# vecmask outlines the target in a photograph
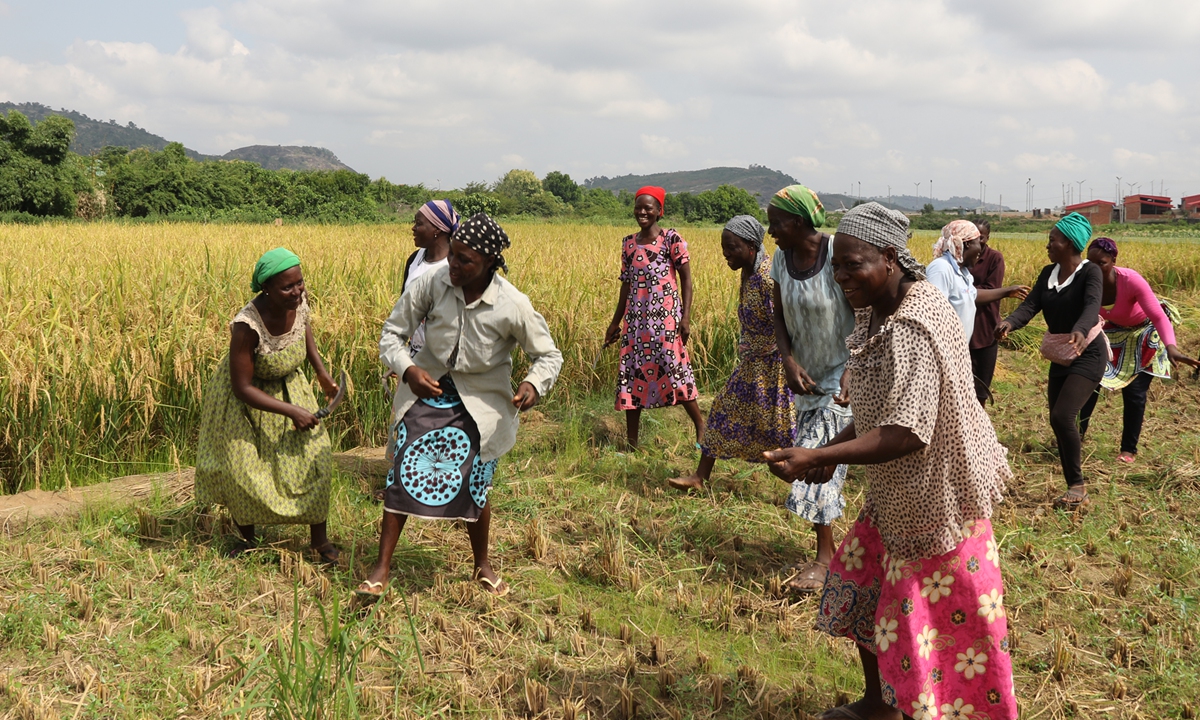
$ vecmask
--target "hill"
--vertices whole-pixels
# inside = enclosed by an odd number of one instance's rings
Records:
[[[288,169],[293,170],[353,170],[338,159],[334,153],[326,148],[308,146],[254,145],[233,150],[220,157],[225,160],[241,160],[255,162],[265,169],[272,170]]]
[[[699,170],[670,172],[645,175],[627,175],[611,178],[604,176],[593,177],[583,182],[587,188],[601,188],[615,191],[624,190],[634,191],[640,187],[647,185],[661,186],[669,193],[687,192],[696,193],[714,189],[721,185],[732,185],[744,189],[757,197],[762,205],[780,188],[799,182],[789,175],[760,165],[751,165],[747,168],[717,167]]]
[[[43,104],[30,102],[22,103],[0,102],[0,112],[18,111],[36,123],[51,115],[58,115],[70,119],[75,125],[76,134],[70,149],[79,155],[92,155],[107,146],[161,150],[171,141],[139,127],[132,122],[122,125],[115,120],[97,120],[77,111],[64,109],[55,110]],[[185,147],[186,155],[196,161],[219,160],[242,160],[259,163],[264,169],[317,170],[351,169],[339,160],[333,152],[324,148],[305,146],[275,146],[255,145],[236,149],[222,155],[207,155]]]

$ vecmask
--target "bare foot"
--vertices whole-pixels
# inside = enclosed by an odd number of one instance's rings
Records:
[[[1122,451],[1117,457],[1118,461],[1123,463],[1130,464],[1134,463],[1136,459],[1136,454],[1124,451]]]
[[[698,474],[693,474],[685,477],[672,478],[667,481],[670,487],[679,490],[702,490],[704,487],[704,480]]]
[[[828,569],[828,563],[810,562],[794,570],[795,574],[783,584],[788,590],[801,594],[813,594],[819,592],[823,589]]]

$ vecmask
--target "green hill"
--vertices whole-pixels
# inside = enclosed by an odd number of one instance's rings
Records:
[[[624,190],[634,191],[644,185],[662,186],[669,193],[687,192],[696,193],[714,189],[721,185],[732,185],[743,189],[756,196],[762,205],[780,188],[799,182],[790,175],[759,165],[751,165],[747,168],[718,167],[689,171],[682,171],[642,175],[626,175],[612,178],[600,176],[585,180],[584,185],[590,188],[601,188],[615,191]]]
[[[0,102],[0,113],[16,110],[36,123],[53,114],[69,118],[75,125],[75,137],[70,147],[71,151],[81,155],[92,155],[107,146],[161,150],[171,141],[165,138],[138,127],[132,122],[122,125],[111,119],[106,121],[97,120],[77,111],[62,109],[56,110],[39,103],[22,103]],[[194,160],[243,160],[257,163],[267,170],[328,170],[351,169],[339,160],[333,152],[324,148],[305,146],[277,146],[255,145],[236,149],[222,155],[207,155],[185,148],[186,155]]]

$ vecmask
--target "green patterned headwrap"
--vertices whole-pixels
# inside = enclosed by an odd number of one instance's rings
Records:
[[[300,260],[298,256],[285,248],[279,247],[264,253],[256,263],[252,277],[251,288],[253,292],[260,292],[265,282],[274,276],[286,270],[300,265]]]
[[[797,184],[783,188],[772,197],[770,205],[778,208],[788,213],[806,218],[815,229],[823,226],[825,219],[825,212],[823,206],[818,197],[814,192],[805,186]]]
[[[1082,252],[1091,238],[1092,226],[1087,218],[1077,212],[1071,212],[1056,223],[1055,227],[1067,237],[1077,251]]]

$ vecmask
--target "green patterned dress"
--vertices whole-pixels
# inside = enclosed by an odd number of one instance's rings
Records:
[[[204,392],[195,482],[195,496],[199,506],[225,505],[237,525],[282,524],[317,524],[327,520],[332,457],[330,440],[323,426],[299,432],[288,417],[251,408],[234,396],[228,356],[224,357]],[[255,351],[253,385],[276,399],[316,412],[318,406],[309,380],[301,370],[306,360],[305,332],[309,314],[306,300],[298,309],[292,331],[279,336],[271,335],[253,303],[246,304],[230,324],[244,323],[257,333],[261,341]]]

